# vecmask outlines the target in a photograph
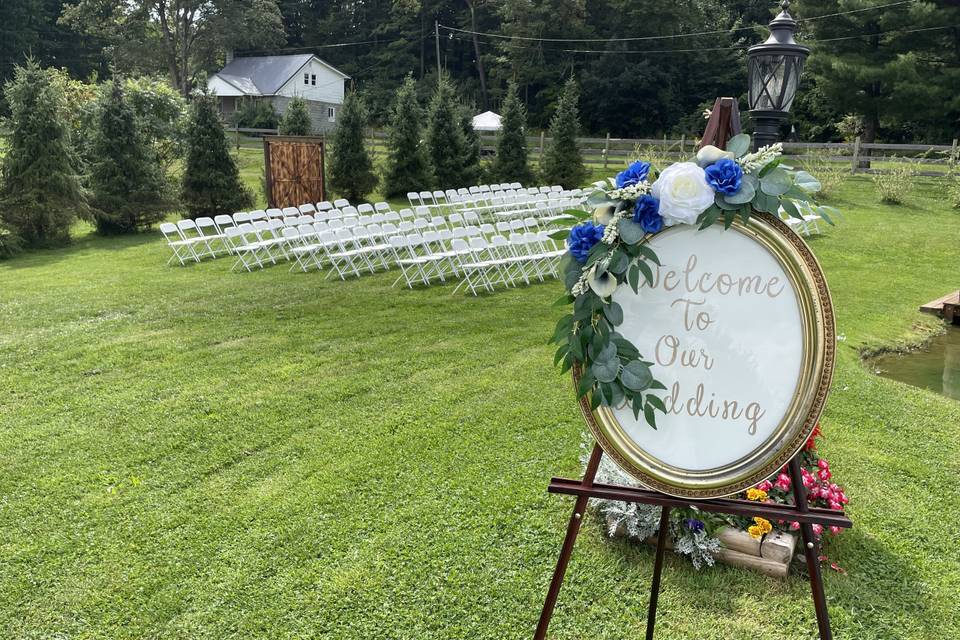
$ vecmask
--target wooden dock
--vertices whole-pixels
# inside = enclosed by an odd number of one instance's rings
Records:
[[[960,325],[960,291],[956,291],[921,306],[920,311],[926,313],[937,315],[943,318],[948,322]]]

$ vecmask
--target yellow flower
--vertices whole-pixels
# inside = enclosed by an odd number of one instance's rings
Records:
[[[759,527],[755,525],[751,525],[753,526],[748,527],[747,531],[749,535],[755,539],[759,539],[764,535]]]
[[[752,501],[762,501],[767,499],[767,492],[756,488],[749,488],[747,491],[747,498]]]
[[[763,518],[759,517],[754,517],[754,521],[763,535],[770,533],[772,531],[772,527],[771,523],[767,520]]]

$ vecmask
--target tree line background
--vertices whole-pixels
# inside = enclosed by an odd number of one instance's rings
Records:
[[[457,86],[458,93],[478,111],[501,108],[508,82],[516,82],[532,128],[546,128],[565,80],[575,75],[581,87],[581,116],[584,132],[630,138],[700,132],[702,109],[718,95],[744,96],[746,88],[746,47],[761,41],[776,7],[766,0],[679,0],[667,3],[648,0],[209,0],[7,0],[0,5],[0,79],[6,80],[29,53],[41,64],[64,68],[75,78],[106,78],[114,70],[130,75],[162,75],[185,96],[222,65],[228,51],[259,54],[312,52],[351,75],[365,97],[373,124],[386,123],[395,90],[410,72],[424,102],[436,83],[437,58],[433,21],[440,22],[439,64]],[[837,140],[857,134],[865,140],[939,142],[956,137],[960,122],[960,5],[959,1],[805,0],[790,7],[800,24],[798,39],[813,48],[791,122],[803,140]]]

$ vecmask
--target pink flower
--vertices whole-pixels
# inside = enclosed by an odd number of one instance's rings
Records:
[[[819,461],[818,459],[818,467],[821,469],[828,469],[829,467],[828,461],[824,459],[820,459]]]
[[[812,526],[814,533],[818,536],[822,534],[823,530],[823,526],[817,523],[816,523],[812,525]]]
[[[840,527],[836,526],[831,526],[829,527],[831,534],[836,535],[838,535],[842,530]]]
[[[758,484],[756,488],[762,491],[768,492],[773,486],[773,484],[767,480],[766,480]]]
[[[785,491],[790,489],[791,483],[789,476],[781,472],[777,477],[775,485],[778,488]]]
[[[820,479],[825,481],[830,479],[832,476],[831,472],[827,469],[823,469],[819,472],[818,476],[819,474]]]
[[[833,510],[842,510],[843,508],[842,504],[834,500],[830,500],[829,503],[829,508]]]
[[[815,479],[811,476],[805,476],[802,478],[802,482],[804,486],[805,487],[809,487],[815,483]]]
[[[844,493],[840,493],[839,497],[839,501],[843,504],[848,504],[849,501],[847,497]]]
[[[790,529],[793,530],[799,530],[800,528],[800,523],[796,521],[790,523]]]

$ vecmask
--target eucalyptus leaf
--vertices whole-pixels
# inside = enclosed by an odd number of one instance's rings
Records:
[[[618,222],[618,229],[622,242],[632,245],[641,241],[645,235],[643,228],[638,224],[627,218],[621,218]]]
[[[788,199],[784,199],[781,201],[781,205],[786,212],[792,217],[799,219],[804,219],[802,215],[794,202]]]
[[[731,138],[727,143],[726,150],[731,152],[738,158],[744,155],[749,151],[750,145],[750,135],[741,133]]]
[[[650,261],[659,266],[661,266],[661,262],[655,252],[650,247],[645,244],[638,245],[638,248],[640,253],[646,258]]]
[[[605,305],[603,310],[604,314],[611,325],[617,326],[622,324],[624,316],[622,307],[617,302],[610,302],[610,304]]]
[[[651,268],[643,261],[638,261],[637,265],[640,271],[643,275],[647,283],[652,286],[653,282],[653,274]]]
[[[796,186],[810,193],[818,193],[822,188],[821,183],[813,176],[809,173],[801,170],[796,172],[794,182]]]
[[[614,381],[619,373],[620,366],[619,359],[615,358],[611,360],[596,360],[591,366],[591,371],[598,381],[608,383]]]
[[[737,209],[740,205],[730,203],[726,200],[727,196],[721,193],[715,193],[715,206],[723,210]],[[708,210],[705,214],[709,212],[709,208]]]
[[[779,196],[785,194],[793,185],[790,175],[780,167],[774,169],[760,179],[761,189],[764,193],[774,196]]]
[[[620,373],[621,380],[626,388],[636,391],[643,391],[648,389],[653,380],[653,376],[649,367],[638,360],[634,360],[623,367]]]
[[[740,189],[735,194],[723,196],[727,204],[740,205],[751,202],[755,196],[756,190],[753,184],[747,181],[741,181]]]
[[[570,229],[563,229],[552,232],[548,235],[552,240],[565,241],[569,237],[570,233]]]
[[[638,292],[639,286],[640,269],[637,263],[634,263],[628,271],[627,277],[628,283],[632,290],[636,293]]]
[[[617,274],[622,274],[628,268],[630,261],[627,255],[622,250],[617,250],[613,255],[608,266],[608,270],[612,273]]]

